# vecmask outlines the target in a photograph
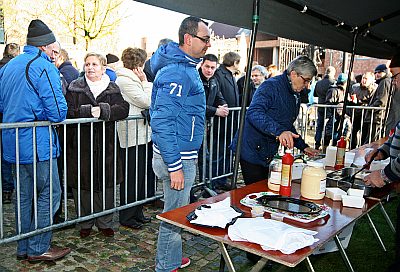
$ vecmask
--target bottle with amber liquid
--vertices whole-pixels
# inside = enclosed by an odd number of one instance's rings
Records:
[[[335,170],[339,170],[343,168],[344,168],[345,152],[346,146],[346,142],[343,135],[337,143],[337,147],[336,160],[334,168]]]
[[[293,162],[294,164],[294,158],[290,149],[285,150],[285,154],[282,158],[282,163],[281,182],[279,192],[280,195],[290,197],[291,193],[292,172]]]

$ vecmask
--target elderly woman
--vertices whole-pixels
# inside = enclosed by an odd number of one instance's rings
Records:
[[[126,179],[126,183],[121,184],[120,189],[120,193],[121,205],[128,204],[146,197],[154,195],[154,184],[155,176],[151,165],[152,157],[151,132],[149,124],[143,119],[124,121],[118,123],[118,134],[122,149],[127,147],[128,157],[127,165],[128,173]],[[147,56],[146,52],[139,48],[128,48],[123,51],[122,56],[123,68],[116,69],[117,77],[116,83],[120,88],[124,99],[130,104],[129,115],[141,115],[141,112],[149,108],[151,99],[151,93],[152,85],[147,79],[143,69]],[[120,211],[119,216],[120,224],[128,228],[137,229],[141,228],[143,223],[149,223],[151,218],[146,218],[143,213],[143,206],[139,205]]]
[[[66,96],[68,107],[67,118],[97,118],[107,122],[97,122],[93,124],[93,132],[90,123],[82,124],[78,135],[78,125],[67,126],[67,177],[68,185],[72,187],[77,213],[81,216],[87,216],[94,212],[99,212],[113,207],[113,191],[114,185],[123,182],[123,166],[121,150],[118,144],[114,146],[115,130],[115,121],[127,118],[129,111],[129,104],[123,99],[119,87],[105,74],[106,58],[100,54],[94,53],[88,53],[84,59],[85,63],[84,68],[85,75],[70,83]],[[80,237],[84,238],[90,235],[94,223],[104,236],[109,237],[115,235],[112,226],[112,213],[80,223]],[[116,174],[117,179],[114,183],[114,174]],[[116,170],[114,166],[114,160],[116,160]],[[80,206],[78,203],[80,197]],[[105,207],[102,206],[105,201]]]

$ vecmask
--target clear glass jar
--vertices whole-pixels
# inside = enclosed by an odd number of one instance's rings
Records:
[[[281,180],[282,166],[282,159],[280,158],[274,158],[269,165],[268,184],[268,188],[271,190],[275,191],[279,191],[280,187]]]
[[[301,196],[309,199],[318,200],[322,199],[325,195],[326,185],[326,173],[323,166],[323,162],[309,161],[306,166],[303,170],[301,184]]]

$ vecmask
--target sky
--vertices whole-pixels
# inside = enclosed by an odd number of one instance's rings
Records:
[[[148,51],[154,51],[157,47],[159,40],[163,38],[169,38],[178,41],[178,29],[181,21],[189,15],[187,15],[152,6],[134,1],[128,1],[130,0],[124,2],[127,18],[121,23],[120,32],[120,48],[125,48],[129,46],[137,47],[141,47],[141,37],[147,37],[147,47]]]

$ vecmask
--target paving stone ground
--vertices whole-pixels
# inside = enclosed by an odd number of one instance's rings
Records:
[[[44,262],[31,264],[27,261],[19,261],[15,259],[16,249],[16,242],[9,243],[0,245],[0,272],[7,271],[95,271],[99,272],[114,271],[154,271],[154,262],[158,230],[160,221],[154,217],[163,210],[148,203],[145,207],[145,214],[152,217],[152,222],[146,225],[140,230],[132,230],[119,225],[117,212],[114,217],[114,224],[115,236],[111,238],[106,238],[94,228],[94,232],[88,237],[84,239],[80,239],[78,227],[67,229],[53,231],[53,245],[64,247],[71,247],[72,253],[57,262]],[[217,244],[209,239],[183,232],[183,247],[184,255],[189,257],[192,261],[191,265],[181,271],[218,271],[220,256],[220,252]],[[5,204],[4,209],[5,237],[13,232],[13,209],[11,204]],[[230,253],[235,260],[239,271],[246,271],[250,264],[242,251],[231,249]],[[68,207],[73,208],[73,201],[68,199]]]

